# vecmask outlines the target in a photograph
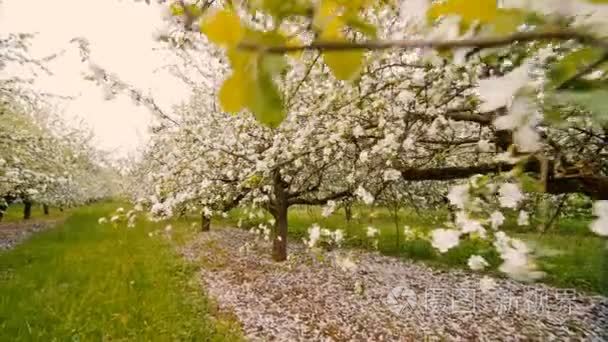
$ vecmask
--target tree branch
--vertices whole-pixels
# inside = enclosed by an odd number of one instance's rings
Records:
[[[397,49],[431,48],[440,49],[463,48],[493,48],[507,45],[518,42],[522,43],[525,42],[555,40],[575,40],[581,43],[598,47],[608,51],[608,42],[580,32],[572,30],[554,30],[552,31],[523,32],[501,37],[492,37],[452,40],[427,40],[423,39],[415,40],[387,40],[381,41],[347,42],[319,41],[306,45],[293,46],[263,45],[245,42],[240,44],[239,48],[246,50],[253,50],[262,52],[279,54],[307,50],[337,51],[352,50],[374,50]]]
[[[503,172],[512,170],[516,165],[507,163],[488,163],[465,167],[447,167],[420,169],[401,169],[402,179],[406,181],[444,181],[468,178],[477,174],[489,174]],[[583,193],[597,200],[608,200],[608,177],[604,176],[596,176],[583,173],[571,176],[557,176],[553,174],[548,178],[546,192],[552,194]],[[540,173],[541,166],[538,160],[532,158],[525,163],[523,168],[525,172],[536,173]]]

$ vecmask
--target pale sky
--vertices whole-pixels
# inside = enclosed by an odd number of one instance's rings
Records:
[[[167,72],[158,69],[169,62],[168,55],[152,50],[160,46],[153,38],[156,31],[163,26],[161,7],[131,0],[0,0],[0,33],[39,33],[33,42],[31,52],[35,56],[46,56],[67,48],[66,53],[48,65],[54,75],[37,78],[36,86],[40,90],[57,94],[76,96],[74,101],[62,102],[65,116],[71,120],[82,118],[95,132],[97,145],[100,149],[113,151],[120,157],[133,152],[146,141],[148,124],[154,119],[145,107],[135,105],[128,96],[120,96],[111,101],[104,100],[103,90],[92,82],[85,81],[82,74],[88,70],[87,64],[82,63],[77,48],[68,42],[74,37],[83,37],[90,41],[91,61],[147,94],[151,93],[159,105],[168,111],[171,105],[187,99],[190,91],[185,85]]]

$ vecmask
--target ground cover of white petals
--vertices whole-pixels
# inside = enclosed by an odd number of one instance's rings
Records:
[[[483,276],[462,270],[437,270],[423,264],[363,251],[334,250],[320,254],[311,253],[302,243],[290,242],[289,261],[275,264],[268,255],[271,246],[248,231],[229,228],[223,228],[201,234],[182,249],[184,256],[201,267],[200,271],[201,287],[218,303],[220,310],[235,315],[241,323],[247,338],[256,341],[400,341],[439,340],[480,340],[484,341],[507,340],[608,340],[608,298],[581,294],[575,291],[555,288],[540,284],[526,284],[504,279],[484,279],[485,285],[479,286]]]

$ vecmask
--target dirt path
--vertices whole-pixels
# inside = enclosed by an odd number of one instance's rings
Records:
[[[57,224],[58,220],[31,220],[33,221],[28,221],[4,223],[0,223],[0,250],[5,250],[10,249],[31,236],[33,234],[43,230],[49,229]]]
[[[599,340],[608,339],[608,299],[600,296],[592,297],[570,291],[554,289],[540,284],[528,285],[497,279],[497,287],[489,291],[481,291],[479,285],[481,276],[461,271],[437,271],[423,265],[361,251],[351,255],[357,265],[355,270],[342,269],[335,259],[348,251],[335,251],[324,254],[322,260],[309,253],[302,244],[290,244],[290,260],[282,264],[273,263],[268,257],[269,246],[249,232],[235,229],[222,229],[198,235],[182,252],[187,258],[201,265],[201,280],[206,291],[217,300],[221,309],[235,314],[242,323],[247,337],[253,340],[304,341],[391,341],[436,340],[529,340],[568,339]]]

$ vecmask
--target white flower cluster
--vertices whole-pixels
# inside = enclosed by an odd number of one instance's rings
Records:
[[[604,200],[594,202],[593,213],[597,218],[592,222],[590,227],[591,231],[601,236],[608,237],[608,201]]]
[[[472,255],[468,260],[467,265],[468,263],[469,268],[475,271],[479,271],[489,266],[488,262],[481,256],[477,255]]]
[[[308,230],[308,239],[304,239],[304,243],[310,248],[314,248],[322,244],[337,246],[341,246],[344,240],[345,236],[343,230],[339,229],[332,231],[326,228],[322,228],[317,224],[313,224]]]
[[[364,188],[361,186],[359,186],[356,191],[355,194],[357,196],[366,204],[369,205],[373,204],[375,199],[373,195]]]
[[[332,215],[332,214],[336,209],[337,204],[335,201],[331,200],[329,201],[328,201],[326,205],[323,209],[322,212],[322,216],[324,217],[328,217]]]
[[[437,249],[442,253],[446,252],[450,249],[457,246],[459,243],[461,232],[457,230],[453,229],[442,229],[436,229],[431,232],[431,242],[433,247]]]
[[[544,273],[538,270],[536,265],[530,257],[530,250],[524,242],[518,239],[510,238],[503,231],[498,231],[495,236],[494,245],[504,262],[500,265],[499,270],[507,274],[514,279],[521,281],[531,281],[536,280],[544,276]]]
[[[136,224],[137,214],[141,208],[137,206],[125,213],[125,209],[122,207],[117,208],[114,213],[109,220],[105,217],[98,218],[98,224],[102,225],[109,222],[116,225],[121,222],[127,222],[127,228],[134,228]]]
[[[256,226],[251,229],[251,232],[261,237],[266,241],[270,241],[271,229],[268,225],[261,223],[260,224]]]
[[[480,208],[489,206],[485,201],[474,195],[478,192],[497,196],[498,205],[503,208],[516,209],[525,197],[516,183],[506,182],[497,187],[494,183],[481,182],[479,177],[474,177],[470,183],[453,186],[450,190],[448,196],[450,203],[461,210],[456,213],[454,223],[456,229],[450,229],[442,228],[433,230],[430,237],[432,246],[442,253],[446,252],[459,244],[463,235],[493,241],[493,245],[503,261],[498,269],[515,279],[528,281],[535,280],[543,276],[543,272],[539,271],[531,256],[531,251],[522,240],[510,238],[503,231],[497,230],[505,223],[505,216],[501,211],[495,210],[489,214],[487,219],[471,218],[473,214],[477,217],[483,212]],[[472,270],[479,271],[490,265],[481,255],[471,255],[468,261],[468,265]],[[529,225],[529,214],[525,211],[520,209],[517,221],[520,226]],[[492,229],[489,232],[484,225]]]

